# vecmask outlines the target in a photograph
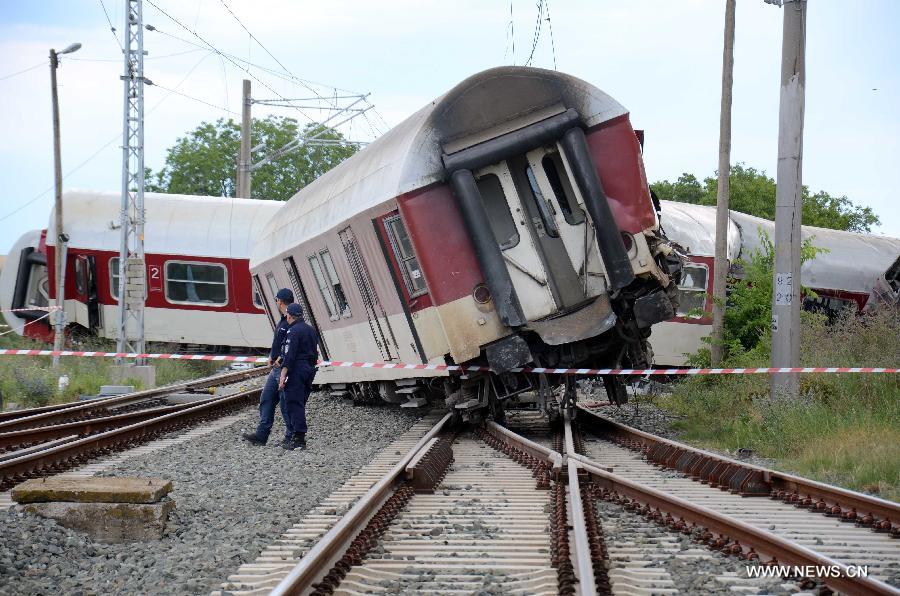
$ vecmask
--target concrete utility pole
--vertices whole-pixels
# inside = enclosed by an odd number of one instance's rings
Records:
[[[49,54],[50,62],[52,113],[53,124],[54,156],[55,191],[55,275],[56,302],[54,342],[54,351],[59,351],[63,347],[65,323],[64,304],[65,260],[65,246],[67,239],[64,233],[63,222],[62,185],[59,107],[57,85],[57,71],[59,63],[58,55],[74,52],[81,48],[81,43],[73,43],[60,52],[51,49]],[[53,356],[52,365],[54,369],[59,367],[59,356]]]
[[[772,309],[772,367],[798,367],[800,358],[800,291],[802,192],[802,158],[805,99],[805,66],[806,0],[784,0],[783,35],[776,200],[774,285]],[[771,377],[771,398],[796,398],[799,393],[799,380],[797,374],[776,374]]]
[[[251,99],[251,82],[245,79],[243,82],[243,91],[240,153],[237,174],[236,196],[239,198],[251,198],[251,128],[252,124],[251,113],[252,100]]]
[[[731,116],[734,60],[735,14],[736,0],[726,0],[725,23],[722,76],[722,90],[720,116],[720,131],[716,221],[716,235],[713,288],[713,319],[711,353],[711,365],[719,368],[724,357],[724,326],[727,276],[729,265],[727,256],[730,188]]]

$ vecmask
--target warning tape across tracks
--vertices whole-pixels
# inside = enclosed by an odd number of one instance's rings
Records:
[[[512,369],[510,372],[588,376],[618,375],[637,376],[659,375],[663,376],[674,375],[690,376],[697,375],[754,374],[797,373],[883,373],[896,374],[900,373],[900,368],[870,367],[807,367],[785,368],[667,368],[637,369],[601,369],[528,367]],[[151,354],[73,351],[0,349],[0,355],[98,357],[108,357],[128,359],[161,359],[261,363],[268,363],[268,357],[197,354]],[[491,367],[436,364],[414,364],[383,362],[351,362],[326,360],[317,362],[319,367],[341,367],[416,370],[430,370],[454,372],[491,372]]]

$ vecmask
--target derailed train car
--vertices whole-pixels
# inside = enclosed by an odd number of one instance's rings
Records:
[[[802,238],[823,251],[814,258],[805,262],[801,269],[801,281],[804,287],[813,291],[802,295],[802,309],[822,313],[833,319],[848,309],[854,312],[875,309],[877,301],[886,305],[895,303],[900,285],[896,280],[900,266],[891,267],[900,257],[900,239],[802,225]],[[655,325],[651,341],[655,363],[662,366],[680,366],[686,364],[688,355],[707,345],[704,341],[711,333],[712,288],[715,264],[715,207],[662,200],[660,220],[666,235],[683,249],[687,257],[678,286],[679,300],[675,319]],[[763,250],[763,238],[774,239],[774,221],[730,210],[727,246],[729,276],[739,278],[744,274],[737,265],[738,259],[748,261],[753,253]]]
[[[488,364],[494,373],[436,380],[423,371],[363,368],[322,368],[316,380],[338,392],[370,393],[392,401],[411,400],[425,388],[441,382],[449,404],[464,414],[482,414],[534,389],[541,408],[553,410],[555,400],[567,405],[574,397],[574,380],[556,397],[551,387],[563,379],[511,374],[512,369],[528,365],[578,367],[648,366],[647,338],[653,324],[671,318],[680,261],[659,229],[642,162],[640,145],[625,108],[595,86],[559,72],[520,67],[502,67],[476,74],[439,97],[366,148],[296,194],[270,221],[251,254],[251,272],[271,311],[274,305],[273,287],[293,287],[308,320],[321,333],[321,357],[332,360]],[[621,380],[604,379],[614,399],[625,398]]]

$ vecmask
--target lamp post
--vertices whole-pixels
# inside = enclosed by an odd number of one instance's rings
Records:
[[[54,342],[54,351],[60,351],[63,345],[64,329],[64,246],[66,239],[63,230],[62,184],[60,143],[60,126],[56,72],[59,65],[59,55],[73,53],[81,48],[81,43],[72,43],[60,52],[50,49],[50,66],[54,145],[55,197],[55,217],[56,245],[55,260],[56,312]],[[58,369],[59,361],[59,356],[53,356],[53,367]]]

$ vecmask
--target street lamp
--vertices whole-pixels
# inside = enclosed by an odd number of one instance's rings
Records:
[[[60,126],[56,72],[59,65],[59,55],[73,53],[81,48],[81,43],[73,43],[61,51],[50,50],[50,66],[54,145],[55,195],[55,214],[56,244],[55,262],[56,312],[54,342],[54,351],[62,350],[64,333],[64,272],[65,250],[64,246],[67,239],[63,231],[62,182],[60,144]],[[60,356],[56,355],[53,359],[53,367],[58,368]]]

